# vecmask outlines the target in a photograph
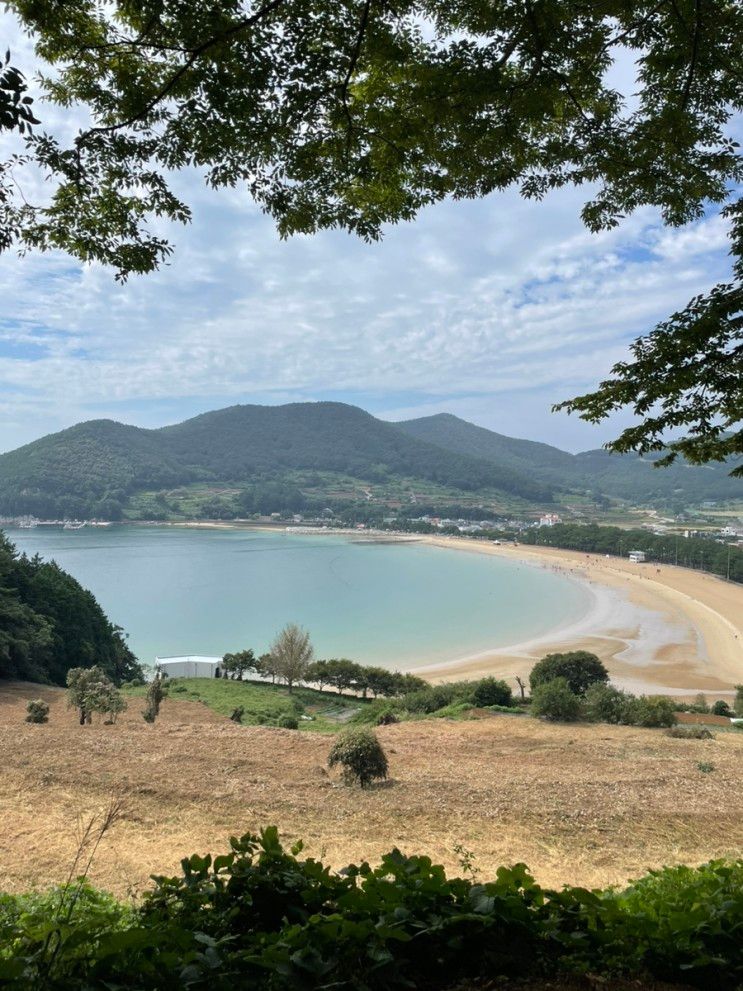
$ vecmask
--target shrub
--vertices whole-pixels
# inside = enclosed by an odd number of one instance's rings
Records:
[[[376,716],[376,725],[388,725],[395,724],[400,722],[400,718],[394,711],[389,708],[386,708]]]
[[[736,694],[733,707],[736,716],[743,718],[743,684],[735,685]]]
[[[245,711],[245,706],[237,706],[232,712],[230,716],[230,720],[236,723],[241,724]]]
[[[40,724],[48,722],[49,704],[39,699],[27,701],[26,709],[27,714],[24,720],[31,723]]]
[[[500,868],[492,881],[450,877],[427,856],[407,856],[393,849],[376,868],[364,863],[336,873],[313,858],[300,859],[301,843],[285,851],[274,827],[233,839],[224,854],[186,857],[176,877],[158,876],[138,907],[124,906],[82,884],[71,902],[67,887],[45,895],[0,895],[0,981],[12,989],[137,988],[146,991],[187,987],[273,991],[335,987],[346,991],[501,986],[501,978],[525,978],[529,987],[563,986],[565,972],[593,975],[590,984],[627,987],[655,987],[657,982],[723,991],[738,989],[743,979],[740,933],[743,925],[743,860],[653,871],[624,890],[541,889],[523,864]],[[471,859],[464,850],[462,867],[471,869]]]
[[[665,735],[675,738],[686,739],[713,739],[714,735],[710,730],[702,726],[677,726],[667,729]]]
[[[566,680],[571,691],[576,695],[583,696],[591,684],[608,682],[609,675],[607,670],[597,655],[584,651],[574,651],[565,653],[555,653],[547,655],[534,666],[530,674],[530,685],[533,693],[537,686],[557,678],[562,678]]]
[[[405,707],[410,713],[430,714],[454,702],[463,700],[464,696],[470,693],[471,685],[467,682],[460,682],[431,686],[406,694],[402,700]]]
[[[281,728],[296,730],[299,725],[298,719],[294,716],[289,714],[281,714],[276,721],[276,725]]]
[[[716,700],[711,707],[711,713],[718,716],[730,717],[732,715],[732,711],[728,703],[724,700]]]
[[[329,754],[328,763],[330,767],[340,766],[344,780],[348,783],[358,782],[363,789],[373,781],[387,778],[388,762],[385,753],[374,732],[368,729],[345,729],[338,737]]]
[[[531,710],[533,715],[553,721],[570,722],[578,720],[582,713],[581,700],[571,690],[567,679],[559,677],[539,684],[532,693],[532,701]]]
[[[705,774],[713,772],[715,770],[715,766],[712,763],[704,762],[697,763],[697,768],[700,772]]]
[[[625,708],[622,721],[630,725],[635,725],[647,728],[666,727],[672,727],[677,723],[675,703],[671,699],[661,696],[640,696],[636,698],[631,697]]]
[[[512,690],[505,681],[496,679],[492,677],[486,677],[477,682],[471,695],[471,699],[474,705],[482,707],[498,705],[499,706],[511,706],[513,703]]]
[[[595,722],[603,722],[611,724],[619,724],[623,722],[627,705],[631,698],[629,694],[622,691],[611,685],[597,682],[589,686],[585,695],[585,714],[588,719]]]

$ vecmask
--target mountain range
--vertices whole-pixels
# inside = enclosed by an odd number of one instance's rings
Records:
[[[353,491],[354,479],[370,499],[369,484],[381,501],[419,487],[428,499],[449,504],[473,499],[487,505],[545,508],[574,494],[589,491],[598,499],[622,498],[635,502],[679,500],[684,503],[741,497],[741,483],[727,476],[730,467],[675,465],[668,469],[654,469],[649,460],[594,451],[573,455],[545,444],[507,437],[447,414],[393,423],[380,420],[355,406],[322,402],[274,406],[240,405],[207,413],[161,429],[145,429],[108,420],[86,421],[0,456],[0,514],[11,516],[30,514],[41,518],[92,517],[115,519],[131,514],[141,493],[158,493],[161,504],[168,505],[164,493],[191,489],[206,493],[212,502],[228,493],[236,512],[250,508],[266,511],[265,501],[282,502],[281,492],[294,491],[299,505],[313,489],[324,502],[332,491]]]

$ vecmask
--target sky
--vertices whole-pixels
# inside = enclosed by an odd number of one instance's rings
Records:
[[[590,190],[562,189],[539,204],[522,200],[514,190],[473,201],[440,203],[421,212],[416,221],[388,229],[382,242],[369,245],[342,231],[281,239],[244,190],[208,191],[197,172],[175,176],[175,186],[193,209],[193,223],[166,229],[176,251],[161,271],[117,284],[111,271],[97,265],[82,265],[61,254],[0,255],[0,452],[84,420],[104,417],[152,428],[231,404],[332,400],[352,403],[390,421],[446,411],[507,435],[543,441],[573,452],[602,445],[629,420],[623,415],[595,427],[551,409],[551,404],[592,389],[627,352],[628,343],[730,273],[725,226],[716,214],[681,229],[665,230],[655,210],[642,209],[613,231],[593,236],[582,225],[578,216]],[[31,72],[35,61],[8,14],[0,14],[0,48],[10,43],[15,63]],[[44,105],[36,107],[51,129],[72,129],[76,120]]]

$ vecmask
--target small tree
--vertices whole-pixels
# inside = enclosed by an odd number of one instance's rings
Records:
[[[116,695],[121,696],[118,691],[102,668],[98,666],[93,666],[89,668],[72,668],[67,672],[68,700],[69,707],[78,709],[80,725],[91,724],[93,712],[110,713]]]
[[[326,685],[329,684],[327,667],[328,663],[326,660],[318,660],[309,665],[306,676],[306,680],[311,683],[318,685],[321,692]]]
[[[270,653],[274,660],[277,675],[286,683],[290,694],[293,690],[294,684],[304,679],[314,656],[314,651],[310,641],[309,633],[296,624],[290,623],[285,626],[271,646]]]
[[[244,706],[237,706],[232,712],[230,716],[230,720],[236,723],[241,724],[242,720],[245,710]]]
[[[121,712],[125,711],[127,707],[127,703],[121,692],[116,686],[109,682],[108,684],[102,687],[98,699],[99,709],[106,717],[105,722],[111,725],[115,724],[118,716]]]
[[[521,697],[521,701],[524,702],[526,697],[525,694],[525,687],[526,687],[524,682],[520,676],[516,676],[515,679],[519,688]]]
[[[256,659],[252,648],[234,653],[228,653],[223,656],[222,667],[223,671],[234,679],[242,681],[245,672],[256,670]]]
[[[534,715],[551,721],[570,722],[576,721],[580,718],[582,711],[581,699],[572,691],[566,678],[558,677],[537,685],[532,694],[531,710]]]
[[[330,767],[341,766],[343,779],[349,784],[358,782],[362,789],[373,781],[387,779],[388,767],[387,758],[374,732],[365,728],[352,728],[340,733],[329,754],[328,763]]]
[[[474,705],[483,707],[496,705],[501,706],[513,706],[512,690],[506,682],[492,677],[486,677],[477,682],[471,696]]]
[[[263,676],[271,678],[272,684],[275,683],[278,673],[278,666],[276,658],[270,653],[264,653],[258,660],[256,670]]]
[[[156,677],[149,685],[145,698],[145,707],[142,713],[143,719],[149,723],[154,723],[159,714],[161,704],[166,694],[166,690],[163,681],[160,677]]]
[[[26,706],[27,714],[25,718],[27,722],[39,724],[48,722],[49,705],[42,700],[37,699],[28,701]]]
[[[328,683],[337,689],[339,694],[351,687],[360,675],[361,670],[359,665],[347,658],[338,658],[328,660],[326,670]]]
[[[533,692],[538,686],[556,678],[562,678],[566,680],[572,692],[582,697],[590,685],[596,683],[607,683],[609,678],[608,671],[597,655],[586,651],[574,651],[565,653],[555,653],[547,655],[534,666],[530,674],[530,685]]]
[[[710,710],[705,693],[698,693],[695,697],[694,702],[691,707],[691,711],[701,714],[708,714]]]
[[[736,694],[733,707],[736,716],[743,718],[743,684],[735,685]]]

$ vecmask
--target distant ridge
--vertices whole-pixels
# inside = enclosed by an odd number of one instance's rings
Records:
[[[743,486],[740,479],[729,478],[730,464],[712,464],[700,467],[692,466],[681,460],[667,468],[655,469],[651,458],[640,458],[635,455],[614,455],[601,448],[574,455],[543,443],[512,438],[473,424],[451,414],[443,413],[400,422],[396,425],[410,436],[447,449],[483,459],[518,472],[527,472],[544,483],[579,490],[597,491],[607,496],[635,501],[677,500],[683,503],[743,498]]]

